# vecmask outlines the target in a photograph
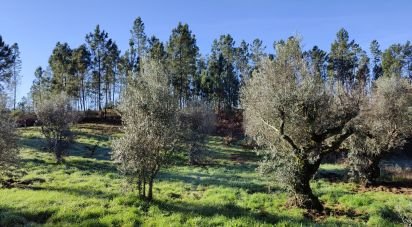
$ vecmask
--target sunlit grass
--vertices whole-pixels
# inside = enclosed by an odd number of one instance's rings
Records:
[[[77,133],[76,142],[70,150],[69,155],[61,165],[56,165],[52,155],[43,150],[44,144],[38,128],[20,129],[22,149],[20,166],[24,173],[19,180],[33,181],[25,188],[0,189],[0,226],[32,225],[61,226],[134,226],[138,225],[153,226],[303,226],[314,224],[337,225],[402,225],[394,210],[396,206],[408,206],[412,201],[411,196],[382,192],[357,192],[357,184],[339,182],[333,183],[320,179],[311,182],[314,192],[330,210],[337,212],[319,220],[312,220],[307,217],[304,210],[286,207],[287,194],[276,186],[276,182],[258,174],[255,170],[258,160],[252,151],[235,146],[225,146],[220,137],[211,137],[207,146],[211,151],[207,158],[208,165],[195,167],[186,165],[182,162],[178,162],[166,169],[162,170],[155,184],[154,193],[155,200],[149,204],[136,196],[137,192],[127,185],[110,160],[110,141],[114,134],[118,136],[119,132],[107,125],[102,131],[95,125],[83,125],[75,129]],[[338,165],[322,165],[321,171],[341,172],[346,170]],[[95,155],[91,157],[86,148],[97,144],[98,148]]]

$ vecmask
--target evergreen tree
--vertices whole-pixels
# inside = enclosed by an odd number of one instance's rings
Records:
[[[103,30],[101,31],[98,24],[93,32],[86,35],[86,40],[91,56],[92,81],[91,85],[96,95],[96,99],[95,102],[99,111],[102,111],[101,105],[102,95],[101,90],[101,86],[104,79],[103,77],[105,73],[105,69],[104,60],[108,55],[108,43],[112,41],[108,37],[108,33]]]
[[[178,127],[178,110],[177,101],[170,83],[169,75],[165,66],[156,61],[144,61],[142,73],[136,80],[135,86],[129,86],[124,94],[123,100],[119,107],[122,112],[122,117],[125,132],[120,138],[113,141],[112,146],[113,149],[112,158],[118,166],[119,170],[127,176],[130,182],[137,187],[139,195],[149,200],[153,200],[153,185],[160,169],[171,162],[173,153],[177,147],[178,134],[176,131]]]
[[[15,58],[12,48],[3,41],[2,36],[0,36],[0,83],[7,83],[9,82],[12,75],[10,70],[13,65]],[[0,90],[4,87],[0,86]]]
[[[238,106],[239,90],[239,79],[235,72],[235,67],[236,53],[235,42],[231,35],[227,34],[220,37],[218,45],[221,52],[221,65],[223,66],[222,75],[223,90],[224,104],[226,108],[230,108]]]
[[[11,72],[12,76],[11,78],[10,85],[13,95],[13,107],[14,111],[16,108],[17,88],[20,78],[21,67],[21,63],[19,47],[17,43],[14,43],[11,47],[14,58],[14,61],[11,68]]]
[[[209,56],[208,67],[208,79],[204,78],[202,80],[205,86],[204,87],[208,89],[208,93],[212,93],[211,97],[215,104],[219,110],[223,108],[230,108],[234,107],[238,105],[239,89],[239,80],[236,74],[234,66],[235,62],[235,50],[233,38],[229,35],[222,35],[219,40],[215,40],[212,46],[211,55]]]
[[[118,64],[119,82],[119,94],[123,94],[122,93],[127,84],[127,80],[129,77],[129,72],[130,74],[129,67],[129,60],[128,62],[129,54],[130,54],[129,50],[126,50],[124,54],[120,56]],[[120,97],[121,99],[121,96]]]
[[[259,39],[254,39],[250,47],[251,57],[252,64],[254,69],[256,69],[262,60],[263,58],[267,56],[265,52],[266,47],[263,45],[263,41]]]
[[[399,44],[393,44],[383,52],[382,59],[382,61],[383,75],[387,77],[397,76],[401,76],[402,74],[402,69],[404,65],[403,52],[403,45]]]
[[[357,68],[355,76],[356,80],[356,84],[362,87],[366,86],[367,83],[370,76],[370,71],[369,66],[370,60],[368,56],[365,51],[361,50],[360,49],[358,59],[359,59]]]
[[[51,85],[50,86],[51,82],[50,74],[47,73],[45,69],[44,71],[43,68],[39,66],[35,71],[34,73],[35,79],[31,87],[31,95],[35,105],[40,102],[42,102],[45,97],[49,93]]]
[[[251,68],[250,64],[251,54],[249,51],[249,44],[242,40],[242,41],[239,46],[239,47],[236,48],[236,68],[239,74],[240,78],[242,82],[243,85],[245,80],[249,79],[251,72]]]
[[[208,60],[208,64],[207,73],[202,76],[202,87],[205,94],[207,94],[209,100],[212,101],[217,108],[220,109],[222,105],[224,100],[223,87],[223,81],[222,77],[224,64],[223,63],[224,59],[222,55],[218,50],[218,44],[217,39],[213,41],[211,53]]]
[[[356,44],[354,40],[350,40],[348,32],[343,28],[338,31],[336,36],[336,40],[332,43],[331,47],[331,51],[329,55],[329,60],[328,69],[329,75],[332,79],[340,82],[349,86],[353,85],[355,78],[355,69],[358,63],[357,56],[357,52],[359,49],[358,45]]]
[[[141,73],[140,70],[142,66],[142,60],[146,54],[147,50],[147,37],[145,33],[145,27],[141,17],[137,17],[134,22],[133,25],[131,32],[131,38],[129,43],[130,47],[130,57],[132,69],[131,70],[135,73]]]
[[[260,171],[269,176],[273,174],[277,182],[291,193],[291,199],[289,203],[308,209],[322,210],[323,206],[310,187],[310,183],[320,166],[322,159],[329,153],[338,151],[345,140],[353,134],[352,120],[359,115],[359,102],[353,90],[337,89],[333,86],[328,86],[324,81],[316,79],[308,68],[302,53],[300,41],[295,38],[290,38],[285,42],[279,42],[276,46],[276,59],[263,61],[260,68],[242,89],[242,103],[244,111],[246,134],[254,138],[262,148],[261,153],[265,157],[260,164]]]
[[[74,69],[75,74],[78,79],[79,83],[79,92],[78,96],[80,100],[80,105],[81,109],[86,110],[86,93],[87,75],[90,65],[91,61],[90,56],[91,58],[90,53],[87,48],[84,44],[73,50],[72,57],[72,62]]]
[[[328,79],[327,78],[327,70],[326,72],[327,67],[328,55],[325,51],[321,50],[318,46],[314,46],[312,49],[304,53],[304,54],[309,65],[311,72],[312,70],[313,75],[324,80]]]
[[[410,42],[411,41],[407,41],[405,45],[404,46],[403,50],[404,58],[404,66],[405,76],[412,80],[412,46]]]
[[[202,56],[200,56],[197,61],[196,71],[193,82],[192,89],[193,90],[192,93],[196,98],[206,100],[204,101],[209,101],[208,98],[208,94],[204,92],[208,89],[204,88],[203,87],[203,82],[202,84],[203,77],[207,77],[207,60]]]
[[[196,62],[198,55],[199,50],[196,44],[196,39],[192,32],[187,24],[179,23],[177,27],[173,29],[167,47],[168,58],[167,59],[170,72],[172,75],[172,83],[175,89],[175,91],[178,95],[180,108],[184,108],[183,107],[190,96],[190,85],[196,72]]]
[[[53,50],[52,54],[49,59],[49,64],[53,73],[52,82],[52,88],[57,94],[63,91],[67,93],[71,97],[77,97],[78,93],[77,81],[73,74],[72,55],[72,51],[70,47],[67,43],[63,43],[58,42]]]
[[[202,60],[204,65],[203,68],[198,67],[198,72],[199,93],[202,98],[208,102],[216,101],[215,100],[215,88],[216,82],[212,76],[210,75],[212,75],[209,70],[211,63],[212,65],[211,59],[210,57],[208,61],[204,60]]]
[[[396,76],[400,77],[404,77],[412,79],[412,46],[408,40],[405,44],[394,44],[390,46],[383,52],[382,57],[382,63],[383,75],[389,77]]]
[[[382,51],[380,50],[380,46],[377,40],[373,40],[370,45],[370,51],[372,55],[373,63],[373,70],[372,68],[373,74],[373,79],[375,80],[379,78],[379,77],[383,75],[382,60]]]
[[[148,57],[151,61],[152,60],[163,62],[166,60],[166,56],[167,54],[166,52],[163,44],[157,37],[153,36],[148,40]]]
[[[115,95],[115,91],[117,76],[117,67],[118,65],[120,52],[117,46],[117,44],[110,39],[107,43],[106,45],[107,53],[104,58],[104,69],[105,73],[104,78],[104,85],[105,85],[103,90],[105,91],[105,107],[107,108],[111,99],[113,104],[114,103]]]

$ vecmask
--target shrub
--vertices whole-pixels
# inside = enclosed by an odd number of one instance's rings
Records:
[[[61,94],[49,97],[48,99],[44,99],[37,104],[35,111],[39,122],[41,126],[41,132],[45,137],[47,142],[47,146],[48,150],[54,153],[56,158],[57,163],[61,163],[68,147],[71,143],[73,139],[73,134],[70,129],[70,124],[75,123],[79,118],[77,113],[73,109],[71,105],[69,97],[66,94],[62,93]]]
[[[188,151],[188,158],[189,164],[193,165],[201,163],[206,149],[204,146],[208,134],[212,133],[215,127],[215,121],[216,117],[211,107],[208,106],[199,102],[193,102],[179,112],[179,127],[182,134],[182,138],[184,143],[188,145],[187,149]]]

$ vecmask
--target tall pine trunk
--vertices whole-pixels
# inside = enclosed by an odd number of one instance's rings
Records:
[[[98,65],[98,109],[100,113],[102,109],[101,106],[101,65],[100,60],[99,58]]]

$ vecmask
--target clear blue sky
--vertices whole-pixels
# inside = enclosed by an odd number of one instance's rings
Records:
[[[369,46],[370,40],[377,39],[383,48],[393,43],[401,43],[412,39],[411,17],[412,13],[412,0],[389,1],[383,0],[347,0],[343,1],[325,0],[290,0],[286,1],[264,0],[206,0],[202,1],[176,0],[165,1],[155,0],[118,0],[114,1],[96,0],[73,0],[69,1],[57,0],[7,0],[0,2],[0,34],[8,44],[17,42],[20,46],[23,65],[22,70],[22,81],[18,90],[18,98],[27,94],[34,78],[33,74],[36,67],[41,66],[46,68],[49,57],[56,42],[68,42],[73,49],[84,42],[85,34],[90,32],[95,28],[96,24],[100,24],[118,44],[123,52],[127,47],[130,35],[129,31],[135,18],[140,15],[145,23],[147,35],[155,35],[166,42],[172,30],[179,21],[188,23],[197,38],[198,45],[202,53],[208,53],[213,40],[223,34],[230,33],[238,43],[243,39],[249,42],[258,37],[263,40],[269,52],[273,52],[272,47],[273,41],[288,37],[295,34],[301,34],[306,50],[315,44],[328,51],[337,31],[342,27],[346,28],[351,36],[366,50]]]

